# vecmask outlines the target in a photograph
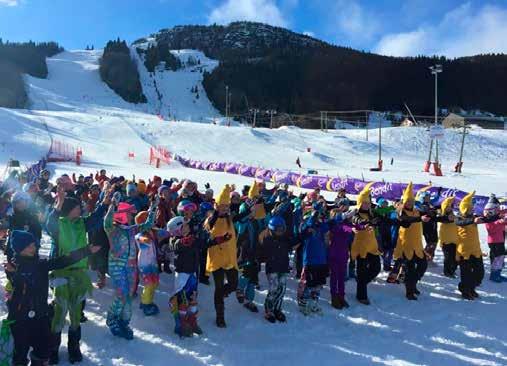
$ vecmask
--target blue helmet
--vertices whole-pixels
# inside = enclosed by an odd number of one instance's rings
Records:
[[[209,202],[202,202],[200,205],[200,213],[203,217],[208,211],[212,211],[214,208],[213,204]]]
[[[431,193],[427,191],[422,191],[424,192],[420,192],[417,198],[420,203],[424,203],[425,198],[427,197],[431,197]]]
[[[318,211],[320,213],[324,211],[324,207],[322,203],[318,201],[316,203],[315,201],[312,205],[313,210]]]
[[[268,227],[269,229],[273,231],[277,231],[282,229],[284,232],[286,228],[286,224],[284,219],[280,216],[274,216],[269,220]]]

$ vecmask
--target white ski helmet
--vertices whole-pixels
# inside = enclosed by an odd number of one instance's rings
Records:
[[[171,236],[178,237],[182,236],[182,231],[183,225],[185,222],[184,218],[182,216],[178,216],[173,218],[167,223],[167,230]]]

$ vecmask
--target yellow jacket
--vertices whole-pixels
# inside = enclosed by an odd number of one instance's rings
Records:
[[[225,218],[218,218],[210,232],[211,239],[215,239],[217,237],[223,236],[228,232],[232,237],[230,240],[221,244],[212,246],[208,249],[206,271],[209,274],[219,269],[222,269],[226,270],[234,268],[238,269],[237,258],[237,239],[235,230],[231,217]]]
[[[414,222],[407,228],[400,226],[397,243],[394,252],[394,258],[397,259],[405,257],[409,260],[413,259],[414,253],[419,258],[424,258],[425,256],[422,243],[422,222]],[[403,210],[403,214],[410,217],[420,217],[420,212],[415,209],[411,211],[407,210]]]
[[[360,230],[355,234],[353,242],[351,248],[351,258],[355,259],[358,257],[362,258],[366,258],[367,254],[379,255],[381,254],[378,249],[378,245],[374,230]],[[368,219],[369,217],[368,213],[361,212],[358,214],[361,219]]]
[[[477,224],[473,223],[465,226],[458,226],[457,231],[458,237],[456,255],[456,259],[459,260],[462,258],[468,260],[472,256],[478,258],[482,258],[482,251],[480,245],[479,235],[478,231]]]

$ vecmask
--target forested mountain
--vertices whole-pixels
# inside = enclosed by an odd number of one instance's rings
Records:
[[[25,107],[27,102],[27,96],[22,75],[24,73],[40,78],[46,78],[48,71],[46,61],[46,57],[50,57],[64,50],[57,43],[53,42],[36,43],[32,42],[22,43],[17,43],[3,42],[0,38],[0,107],[21,108]]]
[[[225,112],[225,85],[232,93],[232,113],[244,113],[248,106],[264,109],[273,108],[281,112],[304,113],[322,110],[372,109],[381,110],[402,110],[404,101],[418,114],[432,113],[434,106],[433,92],[434,80],[427,67],[436,63],[443,64],[444,71],[439,77],[439,93],[440,105],[450,108],[481,109],[500,114],[507,114],[507,104],[505,100],[505,90],[507,83],[507,55],[483,55],[453,59],[421,56],[408,58],[388,57],[331,45],[322,41],[281,28],[253,22],[236,22],[226,26],[180,26],[162,30],[151,37],[170,49],[200,49],[209,57],[220,60],[220,65],[211,73],[205,75],[204,84],[207,94],[217,108]],[[142,39],[134,43],[146,41]]]
[[[146,103],[146,99],[141,86],[137,65],[130,54],[130,50],[125,41],[118,39],[115,41],[109,41],[104,49],[103,55],[100,60],[100,66],[99,71],[101,79],[113,90],[127,102],[136,103]]]

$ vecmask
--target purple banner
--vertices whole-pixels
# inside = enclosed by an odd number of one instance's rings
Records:
[[[304,175],[293,172],[281,171],[274,170],[244,165],[236,163],[222,163],[197,161],[184,158],[176,155],[174,159],[184,166],[190,168],[212,171],[223,171],[227,173],[240,175],[266,181],[270,181],[277,184],[285,184],[292,185],[309,190],[316,189],[335,192],[343,188],[347,194],[356,195],[363,190],[366,185],[370,186],[372,198],[376,199],[382,197],[388,200],[393,201],[399,199],[407,185],[406,183],[379,182],[369,182],[349,177],[332,177],[313,175]],[[422,190],[427,191],[431,194],[432,201],[439,204],[446,198],[452,196],[456,196],[456,205],[468,192],[442,187],[414,184],[414,194]],[[488,200],[488,196],[482,196],[476,195],[474,198],[476,212],[481,213]]]

